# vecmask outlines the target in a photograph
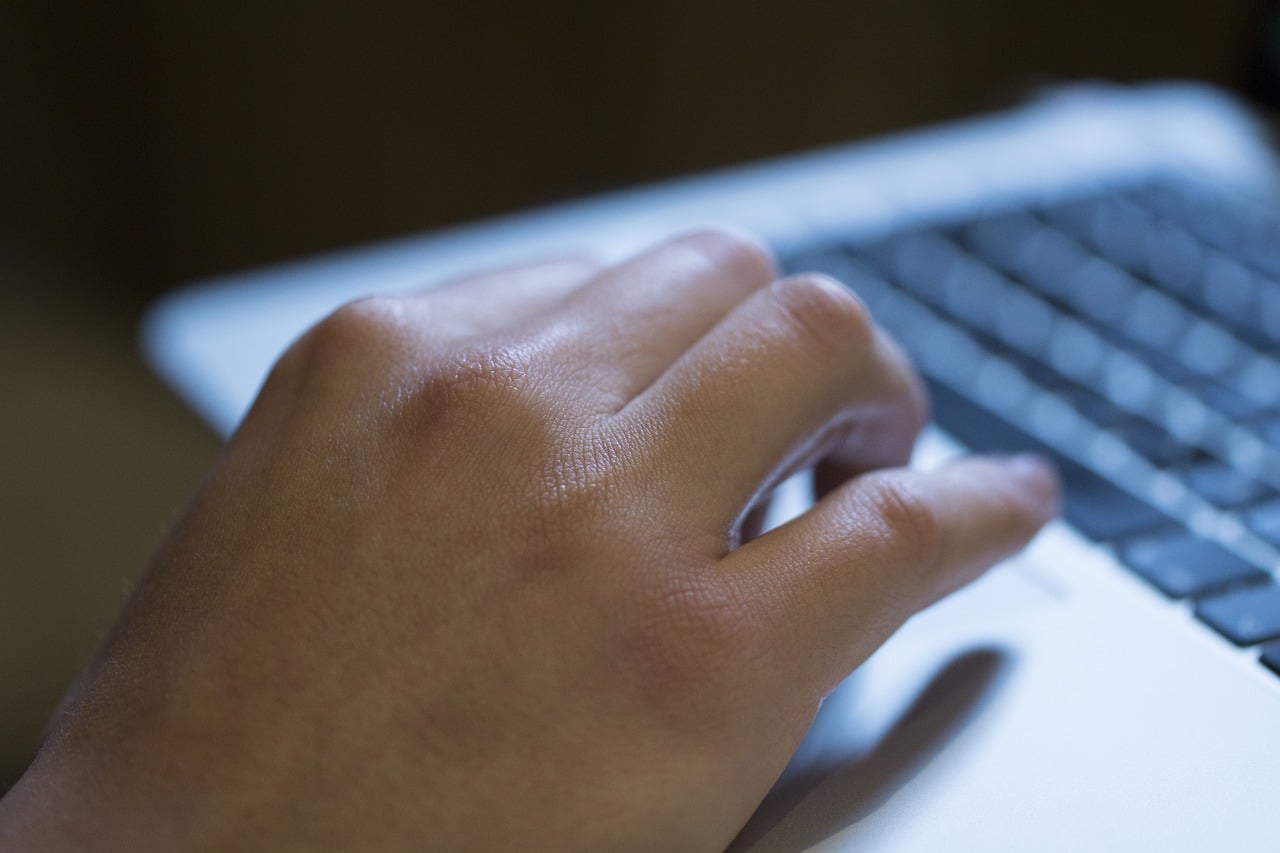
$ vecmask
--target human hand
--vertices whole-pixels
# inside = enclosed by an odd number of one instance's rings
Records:
[[[1056,509],[1054,475],[1034,459],[969,459],[927,474],[902,469],[926,413],[922,389],[910,366],[847,290],[815,275],[781,280],[759,248],[714,231],[673,240],[610,270],[577,260],[528,265],[417,294],[357,301],[318,324],[285,354],[93,665],[63,704],[36,764],[0,807],[0,841],[37,848],[188,849],[710,850],[725,847],[754,810],[797,746],[823,697],[911,615],[1023,545]],[[821,501],[795,521],[741,545],[749,513],[788,472],[816,465]]]

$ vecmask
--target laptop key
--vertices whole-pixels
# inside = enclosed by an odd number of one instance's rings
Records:
[[[1148,233],[1145,262],[1146,271],[1152,280],[1174,292],[1185,293],[1193,291],[1198,281],[1203,255],[1202,245],[1183,230],[1167,223],[1156,223]]]
[[[1262,415],[1269,411],[1271,406],[1266,403],[1248,399],[1215,382],[1207,382],[1195,391],[1205,403],[1228,419],[1235,421],[1247,421]]]
[[[1013,270],[1020,279],[1042,294],[1062,298],[1069,293],[1069,284],[1076,269],[1090,257],[1088,252],[1076,241],[1059,231],[1043,228],[1031,234],[1020,246]]]
[[[949,271],[965,259],[960,249],[941,236],[932,232],[924,232],[900,238],[892,248],[889,260],[889,274],[908,290],[932,300],[940,298],[942,285]]]
[[[1222,253],[1211,250],[1206,254],[1201,281],[1202,300],[1219,314],[1238,319],[1245,318],[1253,310],[1259,281],[1255,275],[1242,263]]]
[[[1140,289],[1138,283],[1122,270],[1100,258],[1093,258],[1081,264],[1072,274],[1067,299],[1071,307],[1105,327],[1115,327],[1127,316],[1129,309]]]
[[[1256,429],[1260,437],[1270,445],[1276,448],[1280,448],[1280,417],[1273,416],[1269,416],[1256,425]]]
[[[1098,427],[1105,429],[1115,426],[1128,418],[1128,414],[1100,395],[1081,387],[1074,387],[1062,393],[1063,398],[1069,403],[1083,416]]]
[[[1254,533],[1274,546],[1280,547],[1280,501],[1272,501],[1249,509],[1246,514],[1246,523]]]
[[[1219,325],[1205,320],[1194,321],[1177,345],[1177,356],[1180,361],[1192,367],[1201,375],[1219,375],[1244,358],[1244,351],[1238,341]]]
[[[1090,237],[1093,243],[1104,256],[1124,267],[1136,268],[1144,263],[1149,234],[1154,224],[1153,218],[1145,211],[1129,202],[1118,199],[1107,199],[1098,204],[1092,223]]]
[[[1272,642],[1262,647],[1260,662],[1265,666],[1278,675],[1280,675],[1280,642]]]
[[[1181,385],[1194,381],[1197,376],[1182,363],[1171,357],[1154,350],[1149,350],[1142,353],[1141,357],[1154,372],[1173,383]]]
[[[1044,228],[1035,219],[1026,213],[1013,213],[993,216],[973,223],[966,228],[963,235],[964,241],[979,254],[1007,272],[1017,272],[1024,244]]]
[[[1198,453],[1196,449],[1181,442],[1145,421],[1130,420],[1116,426],[1113,431],[1135,451],[1156,467],[1164,468],[1191,460]]]
[[[1144,287],[1134,298],[1127,313],[1116,326],[1128,339],[1159,352],[1171,347],[1188,326],[1188,314],[1177,302],[1157,290]],[[1192,371],[1175,359],[1171,359],[1185,375],[1192,375]]]
[[[1224,463],[1216,461],[1205,461],[1192,466],[1185,473],[1187,484],[1208,501],[1222,508],[1233,508],[1257,501],[1271,494],[1270,490]]]
[[[1179,532],[1138,539],[1121,548],[1121,560],[1142,577],[1172,598],[1199,597],[1232,584],[1244,582],[1260,582],[1268,578],[1264,572],[1216,543],[1184,532]]]
[[[1218,597],[1202,601],[1195,609],[1196,616],[1236,645],[1247,646],[1280,638],[1280,586],[1268,585],[1234,591]]]
[[[1068,380],[1050,366],[1023,353],[996,342],[984,340],[987,350],[1015,364],[1022,373],[1038,387],[1045,389],[1059,389],[1068,384]]]

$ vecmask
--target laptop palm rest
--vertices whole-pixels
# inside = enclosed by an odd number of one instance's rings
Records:
[[[830,695],[785,773],[731,849],[759,853],[813,849],[908,851],[955,849],[1045,850],[1120,849],[1201,850],[1218,848],[1225,820],[1247,824],[1271,806],[1270,782],[1280,757],[1273,725],[1280,697],[1268,674],[1206,630],[1169,631],[1169,623],[1193,619],[1183,608],[1160,600],[1063,524],[1048,528],[1027,552],[908,622],[891,641]],[[1207,779],[1220,778],[1234,795],[1205,799]],[[925,456],[945,455],[944,440],[932,432],[925,437]]]

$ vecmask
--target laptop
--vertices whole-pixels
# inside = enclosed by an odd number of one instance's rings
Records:
[[[752,230],[772,245],[786,270],[825,270],[855,289],[913,356],[934,393],[935,422],[920,441],[915,464],[930,465],[963,450],[1034,450],[1053,456],[1064,474],[1065,511],[1026,552],[915,618],[828,698],[792,762],[731,849],[742,851],[849,850],[1275,850],[1275,805],[1280,779],[1280,505],[1280,171],[1250,113],[1221,92],[1192,85],[1061,88],[1009,113],[637,189],[189,286],[153,306],[142,333],[153,366],[222,434],[233,431],[277,355],[304,329],[342,303],[368,293],[422,287],[483,266],[581,249],[615,260],[680,229],[717,223]],[[772,522],[803,510],[806,491],[802,474],[785,484]]]

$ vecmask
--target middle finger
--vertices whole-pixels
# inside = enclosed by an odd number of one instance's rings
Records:
[[[838,283],[822,276],[806,275],[780,281],[747,299],[619,414],[649,436],[654,457],[688,472],[675,499],[728,532],[748,505],[785,473],[833,454],[850,468],[865,470],[900,463],[907,457],[924,420],[926,408],[922,385],[906,358],[872,322],[860,300]]]

